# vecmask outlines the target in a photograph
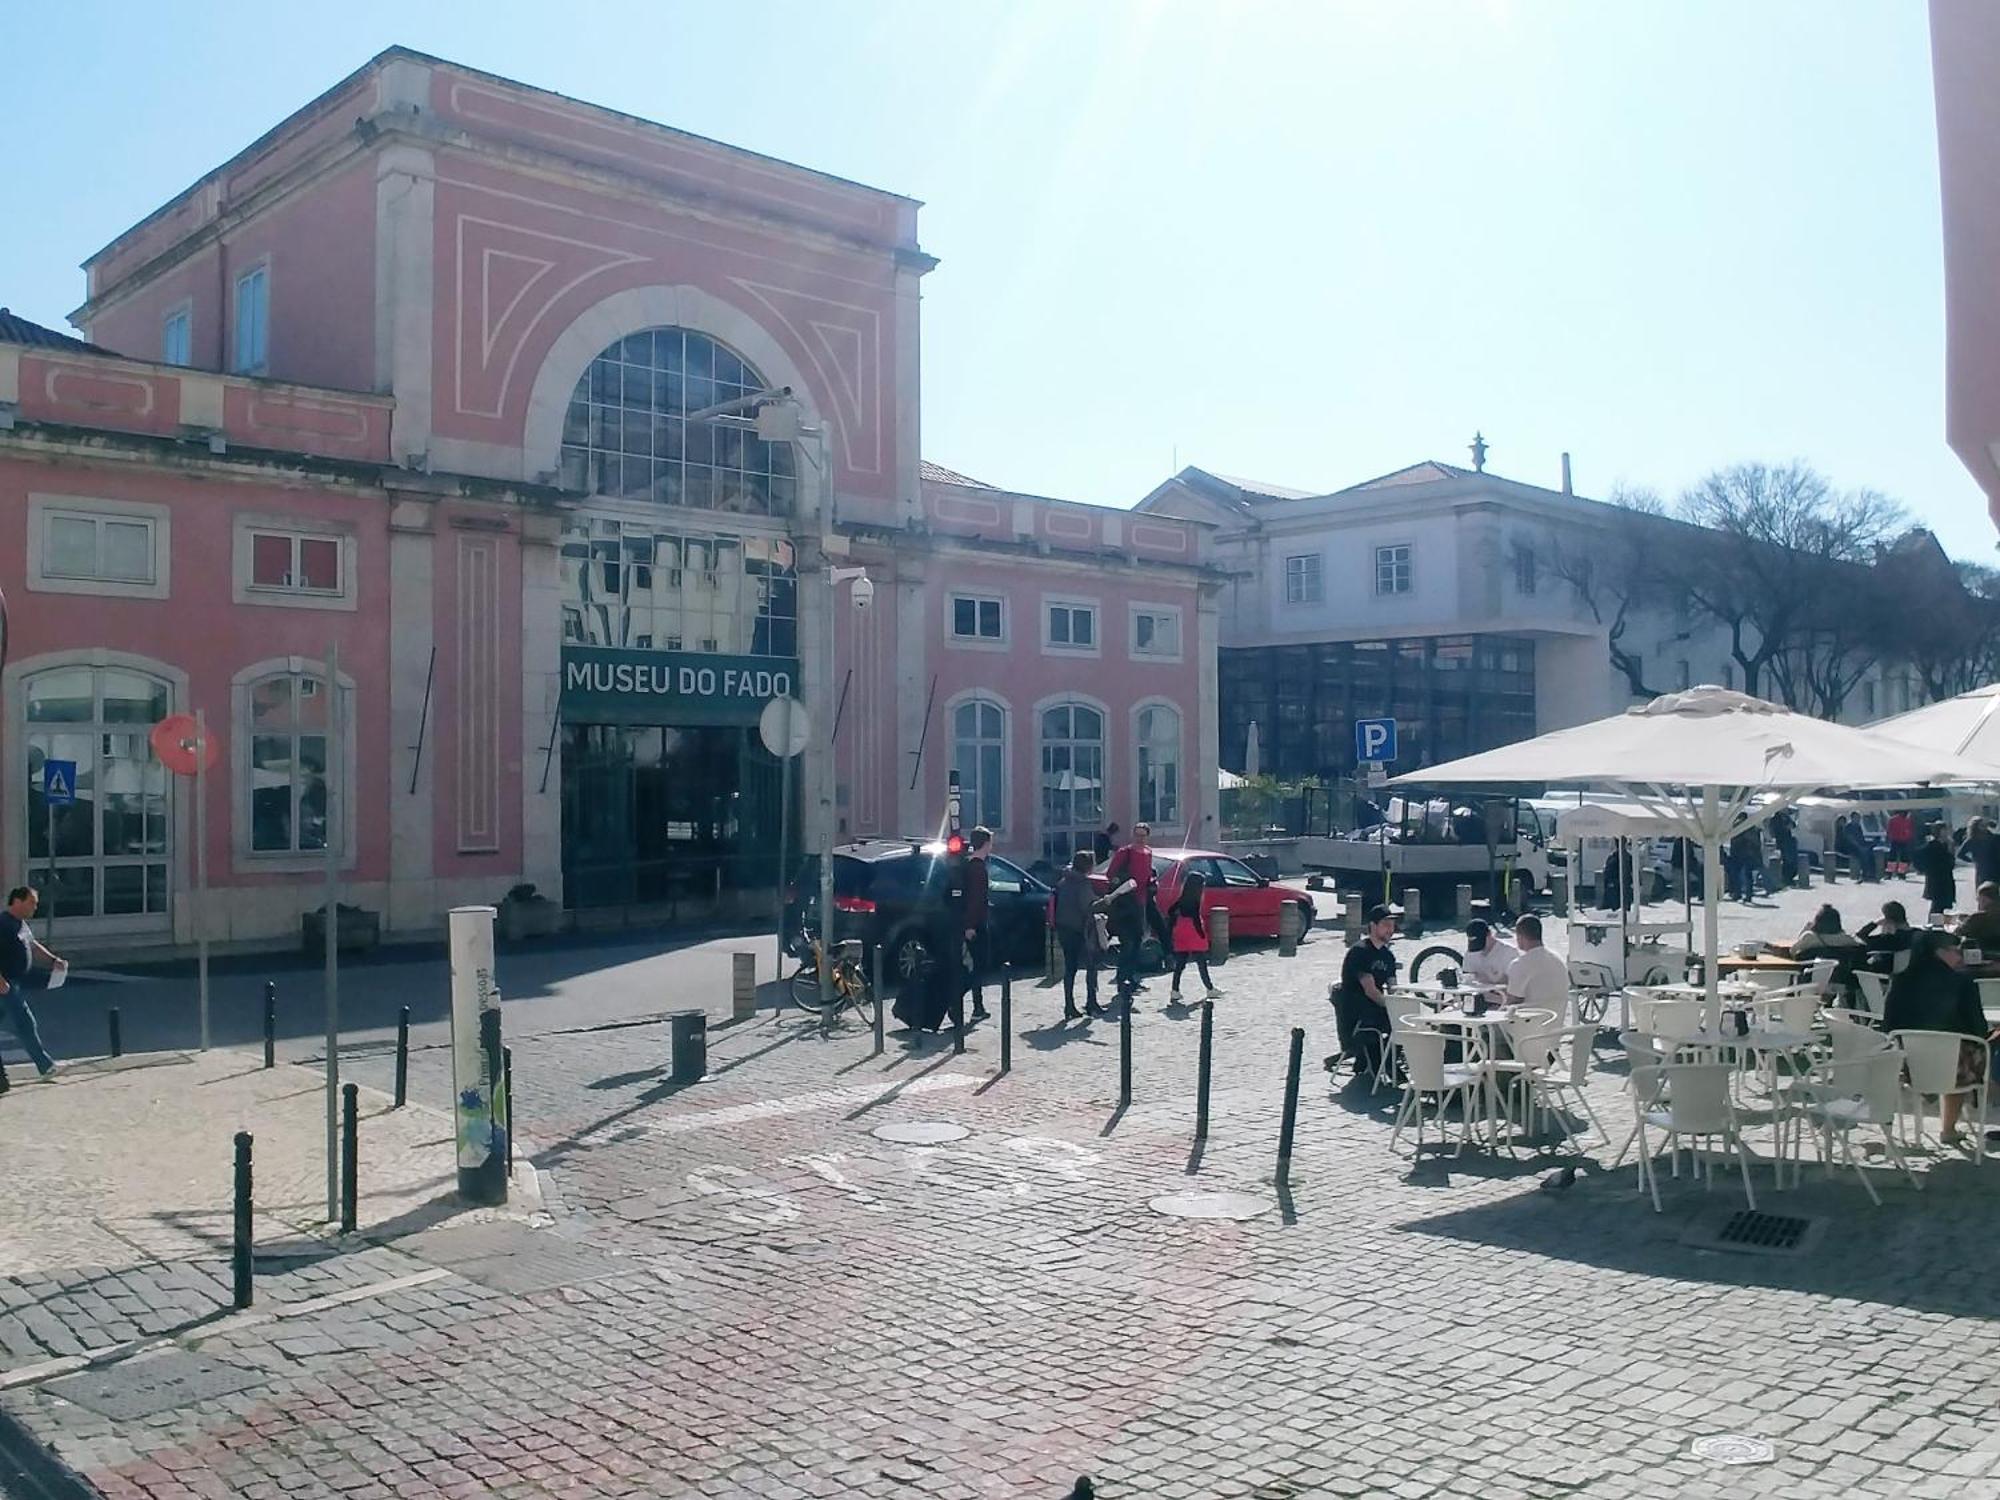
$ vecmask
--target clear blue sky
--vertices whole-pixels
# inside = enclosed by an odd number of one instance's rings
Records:
[[[1742,459],[1804,457],[1845,485],[1873,485],[1906,501],[1957,554],[1993,560],[1983,501],[1942,440],[1942,310],[1935,144],[1925,8],[1911,0],[1695,0],[1646,6],[1581,0],[1175,3],[1171,0],[1025,0],[1021,3],[616,0],[563,6],[494,3],[145,6],[69,0],[0,19],[16,138],[0,257],[0,302],[54,324],[81,299],[80,259],[385,45],[396,42],[924,199],[922,241],[943,263],[925,282],[924,415],[926,456],[997,484],[1128,505],[1181,463],[1330,489],[1430,456],[1463,463],[1475,427],[1485,430],[1496,472],[1553,485],[1566,448],[1587,494],[1623,481],[1672,492],[1710,468]]]

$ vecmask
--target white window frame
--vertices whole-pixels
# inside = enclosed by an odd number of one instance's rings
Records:
[[[952,590],[947,592],[944,603],[944,637],[948,645],[956,649],[994,651],[1006,651],[1011,645],[1011,613],[1007,597],[1001,594]],[[956,606],[960,600],[996,604],[999,610],[1000,633],[997,638],[961,635],[956,632],[955,623]]]
[[[1285,603],[1289,606],[1312,605],[1324,602],[1324,563],[1322,554],[1314,552],[1299,554],[1289,554],[1284,558],[1283,581]],[[1294,590],[1294,562],[1302,565],[1298,571],[1298,590]],[[1312,587],[1305,587],[1309,581]]]
[[[1129,728],[1132,752],[1133,792],[1132,804],[1136,821],[1149,821],[1157,834],[1164,830],[1184,828],[1187,822],[1188,794],[1187,711],[1174,699],[1156,697],[1140,700],[1131,710]],[[1177,731],[1175,739],[1176,803],[1171,817],[1159,814],[1156,808],[1151,815],[1145,809],[1146,784],[1141,759],[1151,747],[1142,731],[1145,714],[1165,709],[1175,716]]]
[[[1407,597],[1414,594],[1414,546],[1408,542],[1392,542],[1374,545],[1373,550],[1373,592],[1377,598],[1396,598]],[[1385,555],[1389,555],[1388,564],[1393,571],[1400,565],[1405,587],[1386,589],[1382,587]],[[1400,562],[1393,556],[1397,552],[1402,554]]]
[[[1098,599],[1086,597],[1044,594],[1041,600],[1042,650],[1047,655],[1101,658],[1103,646],[1103,610]],[[1055,641],[1052,632],[1052,612],[1057,609],[1089,611],[1091,621],[1091,642],[1087,645]]]
[[[166,312],[162,320],[161,359],[163,363],[185,368],[192,365],[192,299],[185,299]],[[171,336],[176,324],[181,329],[182,349],[179,359],[174,357]]]
[[[251,709],[254,686],[272,676],[292,674],[314,678],[324,691],[326,672],[325,661],[296,656],[266,659],[244,668],[232,676],[230,754],[233,786],[231,826],[231,847],[234,866],[240,871],[311,872],[325,869],[325,850],[256,851],[252,847],[252,745]],[[329,746],[328,772],[334,803],[335,864],[345,870],[356,866],[358,797],[355,793],[357,754],[355,678],[343,670],[337,677],[339,696],[339,744]]]
[[[1140,601],[1130,604],[1128,615],[1129,653],[1134,660],[1163,663],[1181,663],[1185,658],[1185,617],[1181,606]],[[1155,648],[1142,649],[1138,640],[1141,617],[1171,618],[1174,623],[1175,649],[1169,652]]]
[[[33,591],[109,597],[165,599],[170,596],[170,511],[168,506],[93,497],[30,493],[27,519],[25,583]],[[152,533],[153,579],[143,582],[67,576],[43,571],[51,517],[147,523]]]
[[[946,725],[949,745],[947,771],[958,768],[960,743],[973,744],[983,748],[996,742],[990,736],[975,736],[972,740],[962,741],[957,731],[957,716],[961,709],[972,706],[991,708],[999,714],[1000,729],[997,741],[1000,752],[1000,785],[993,799],[999,806],[998,820],[985,819],[982,804],[987,800],[984,788],[974,784],[975,796],[963,821],[967,829],[983,822],[997,837],[1005,831],[1012,810],[1010,797],[1011,779],[1009,762],[1012,727],[1012,713],[1007,701],[990,691],[976,690],[956,697],[946,705]],[[961,771],[961,795],[966,787]]]
[[[232,572],[233,600],[240,604],[290,608],[353,611],[357,608],[356,564],[357,556],[356,538],[346,526],[314,519],[242,512],[235,517]],[[254,537],[259,534],[284,534],[298,540],[331,540],[339,545],[340,588],[332,592],[308,591],[294,588],[260,585],[254,582]]]
[[[238,273],[232,284],[230,343],[232,373],[253,376],[263,376],[268,373],[270,358],[270,323],[271,289],[270,262],[268,257]],[[246,352],[243,325],[243,299],[245,286],[254,282],[261,287],[261,305],[255,331],[258,337]]]

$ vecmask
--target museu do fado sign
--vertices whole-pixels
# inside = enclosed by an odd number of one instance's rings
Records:
[[[561,653],[562,717],[567,723],[613,723],[655,725],[754,725],[768,700],[797,693],[798,659],[580,646],[565,646]]]

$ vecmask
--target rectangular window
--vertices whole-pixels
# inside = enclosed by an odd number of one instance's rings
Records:
[[[1291,604],[1319,603],[1323,598],[1322,558],[1317,554],[1287,556],[1285,563],[1286,603]]]
[[[999,642],[1003,639],[1002,601],[997,598],[962,595],[954,595],[951,600],[952,618],[952,635],[957,639]]]
[[[1051,604],[1048,609],[1048,645],[1076,648],[1090,648],[1096,645],[1095,620],[1096,610],[1091,606],[1064,604]]]
[[[1178,611],[1138,608],[1133,613],[1132,652],[1134,656],[1178,659],[1181,654],[1181,619]]]
[[[40,571],[44,578],[150,585],[156,581],[154,520],[62,511],[50,509],[43,513],[43,552]]]
[[[183,307],[168,315],[163,323],[162,352],[163,363],[185,367],[191,363],[191,314],[189,308]]]
[[[1412,548],[1407,544],[1375,547],[1375,591],[1378,596],[1405,595],[1413,590]]]
[[[1533,596],[1537,590],[1538,573],[1536,552],[1531,544],[1517,543],[1514,555],[1517,592],[1524,596]]]
[[[339,594],[342,590],[341,566],[342,542],[337,538],[258,530],[251,532],[251,586],[257,589],[310,594]]]
[[[1862,684],[1862,707],[1864,715],[1872,717],[1876,714],[1876,687],[1874,681],[1867,681]]]
[[[235,339],[233,368],[237,373],[259,375],[266,373],[268,354],[268,276],[266,268],[261,266],[237,278],[235,286]]]
[[[1684,691],[1690,688],[1692,684],[1691,675],[1691,663],[1685,659],[1680,659],[1677,664],[1677,688]]]

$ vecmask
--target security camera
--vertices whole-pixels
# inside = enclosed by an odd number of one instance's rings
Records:
[[[851,592],[853,606],[858,611],[865,611],[872,605],[875,594],[875,585],[872,579],[864,574],[853,582]]]

